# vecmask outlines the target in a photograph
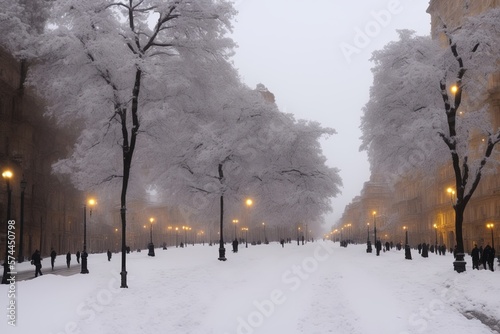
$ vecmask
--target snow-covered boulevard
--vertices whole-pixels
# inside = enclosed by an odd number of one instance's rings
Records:
[[[129,289],[120,289],[120,255],[115,253],[109,263],[105,254],[94,254],[89,257],[89,275],[76,274],[68,276],[50,275],[50,260],[44,259],[44,276],[16,283],[16,327],[9,326],[5,317],[0,326],[1,333],[196,333],[204,334],[297,333],[468,333],[498,333],[500,316],[499,283],[500,273],[486,270],[473,271],[468,257],[467,272],[458,274],[452,270],[453,255],[440,256],[432,254],[424,259],[413,249],[413,260],[405,260],[403,251],[392,250],[378,255],[365,253],[366,245],[350,245],[344,248],[330,241],[319,241],[297,246],[296,242],[282,247],[277,243],[247,247],[240,245],[239,253],[232,253],[226,245],[228,261],[218,262],[218,246],[199,245],[156,251],[156,257],[148,257],[146,252],[133,252],[128,257]],[[9,287],[2,284],[0,291],[5,306]],[[30,270],[30,263],[18,264],[18,271]],[[59,266],[65,261],[61,255],[56,261]]]

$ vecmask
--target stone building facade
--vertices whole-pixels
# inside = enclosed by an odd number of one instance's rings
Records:
[[[27,64],[17,61],[9,54],[0,49],[0,172],[9,169],[14,175],[9,182],[11,190],[11,217],[16,223],[16,258],[21,248],[23,257],[30,257],[36,248],[41,250],[42,255],[47,255],[52,247],[59,253],[74,252],[82,247],[83,232],[82,225],[82,195],[64,180],[51,174],[51,164],[64,155],[66,150],[66,144],[71,138],[70,134],[56,128],[50,119],[43,117],[43,104],[30,90],[24,87]],[[4,259],[8,199],[7,190],[7,182],[4,178],[0,183],[0,258]],[[22,192],[21,181],[25,184],[23,214],[23,233],[21,246],[21,196]]]

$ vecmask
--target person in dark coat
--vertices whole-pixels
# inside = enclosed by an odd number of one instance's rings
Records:
[[[375,245],[376,251],[376,255],[378,256],[380,255],[381,247],[382,249],[381,242],[380,240],[379,240],[377,240]]]
[[[486,268],[486,264],[488,264],[489,269],[492,271],[494,271],[493,264],[494,262],[495,252],[494,250],[489,244],[484,248],[482,256],[483,266],[485,270]]]
[[[480,270],[479,269],[479,258],[480,260],[479,250],[477,246],[477,244],[475,244],[473,249],[471,252],[472,262],[473,266],[473,270],[476,269]]]
[[[490,255],[488,259],[488,265],[490,270],[493,271],[494,271],[494,265],[495,253],[495,249],[492,247],[491,246]]]
[[[286,240],[282,238],[280,241],[280,242],[282,246],[283,249],[284,247],[285,241]]]
[[[110,261],[112,256],[112,254],[110,250],[108,248],[107,253],[108,261]]]
[[[32,258],[32,264],[35,265],[35,277],[43,275],[41,271],[42,265],[41,263],[42,259],[39,251],[38,249],[33,253]]]
[[[424,243],[422,245],[422,249],[421,256],[425,258],[428,258],[428,254],[429,248],[428,244]]]
[[[232,243],[233,251],[234,253],[238,252],[238,240],[236,239],[234,239]]]
[[[52,247],[50,255],[51,259],[51,265],[53,271],[54,269],[54,265],[57,254],[53,248]]]
[[[68,253],[66,255],[66,259],[67,267],[70,268],[71,256],[71,254],[68,250]]]
[[[76,254],[77,263],[80,264],[80,251],[77,251]]]
[[[491,251],[491,246],[488,244],[483,250],[481,255],[481,259],[483,266],[484,269],[487,269],[487,263],[489,263],[489,258]]]

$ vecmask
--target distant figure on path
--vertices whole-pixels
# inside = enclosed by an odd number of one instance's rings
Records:
[[[282,246],[282,248],[284,248],[285,240],[282,238],[280,241],[280,242]]]
[[[67,267],[70,268],[71,256],[71,254],[68,250],[68,253],[66,255],[66,259]]]
[[[51,254],[50,252],[51,261],[51,265],[53,271],[54,269],[54,265],[57,254],[53,248],[51,248]]]
[[[112,256],[112,254],[110,250],[108,248],[107,253],[108,261],[110,261]]]
[[[80,251],[77,251],[76,254],[77,263],[80,264]]]
[[[233,250],[233,254],[234,253],[238,252],[238,240],[236,239],[234,239],[232,243]]]
[[[35,277],[39,276],[37,275],[39,274],[40,276],[43,275],[41,271],[42,265],[41,263],[42,259],[39,251],[38,248],[32,256],[32,264],[35,265]]]
[[[376,255],[378,256],[380,255],[381,247],[382,249],[381,242],[380,240],[379,240],[377,240],[375,245],[376,251]]]
[[[475,244],[473,249],[471,252],[473,268],[473,270],[476,269],[480,270],[479,269],[479,260],[480,256],[479,254],[479,250],[477,246],[477,244]]]

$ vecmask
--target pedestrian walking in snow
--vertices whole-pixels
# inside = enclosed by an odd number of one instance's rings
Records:
[[[472,262],[473,266],[473,270],[475,269],[479,270],[479,258],[480,260],[479,250],[477,246],[477,244],[475,244],[473,249],[471,252]]]
[[[42,265],[41,263],[42,259],[39,251],[38,249],[33,253],[31,262],[35,267],[35,277],[43,275],[41,271]]]
[[[70,268],[71,256],[71,254],[68,250],[68,253],[66,255],[66,259],[67,267]]]
[[[55,260],[57,255],[57,254],[53,248],[51,248],[51,254],[50,252],[51,261],[51,265],[53,271],[54,269]]]

